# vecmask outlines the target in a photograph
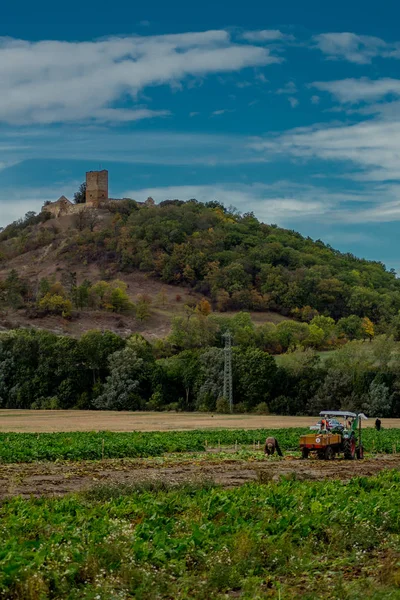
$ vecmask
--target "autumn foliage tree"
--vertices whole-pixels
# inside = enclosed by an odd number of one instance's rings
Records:
[[[370,340],[371,341],[374,336],[374,325],[371,320],[367,317],[362,318],[362,325],[361,325],[364,336]]]
[[[212,311],[211,305],[209,301],[205,298],[202,298],[196,306],[196,307],[195,311],[200,314],[204,316],[208,316]]]

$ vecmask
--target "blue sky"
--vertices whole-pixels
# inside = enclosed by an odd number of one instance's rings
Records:
[[[398,27],[400,8],[395,1],[368,2],[338,0],[332,5],[311,0],[282,0],[278,3],[255,1],[219,3],[206,0],[200,3],[149,1],[145,3],[71,1],[61,7],[52,2],[28,3],[24,1],[2,6],[0,36],[0,225],[4,225],[31,210],[39,210],[44,200],[56,200],[62,193],[70,197],[84,179],[85,170],[108,168],[111,197],[129,196],[141,201],[150,195],[157,201],[172,198],[207,200],[217,199],[244,212],[253,211],[261,220],[294,229],[346,252],[381,261],[400,272],[400,253],[397,241],[400,216],[400,38]]]

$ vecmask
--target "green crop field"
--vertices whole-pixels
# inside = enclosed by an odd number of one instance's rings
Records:
[[[0,599],[5,600],[38,600],[183,599],[238,598],[250,600],[267,598],[296,599],[364,599],[400,598],[400,559],[398,549],[400,530],[400,473],[391,471],[372,478],[357,478],[346,484],[335,481],[305,482],[288,479],[266,485],[250,484],[227,490],[206,485],[165,488],[158,486],[136,489],[100,487],[84,494],[60,498],[23,500],[19,498],[4,501],[0,507],[1,529],[0,564]]]
[[[233,446],[236,442],[241,445],[251,445],[254,441],[262,444],[268,435],[272,435],[278,439],[283,450],[294,451],[298,449],[299,435],[307,430],[295,428],[290,429],[260,430],[218,430],[175,432],[138,432],[126,433],[102,432],[44,433],[40,434],[26,433],[0,433],[0,462],[7,463],[66,460],[97,460],[103,458],[133,458],[157,456],[173,452],[196,452],[204,450],[208,447]],[[386,453],[400,452],[400,429],[389,429],[378,432],[372,429],[368,429],[363,432],[363,441],[366,451]]]
[[[397,465],[395,457],[361,461],[336,461],[334,478],[331,464],[315,478],[321,461],[269,460],[251,450],[254,442],[262,444],[268,433],[277,437],[284,451],[297,453],[301,429],[255,430],[225,430],[115,433],[109,432],[42,433],[0,433],[1,482],[6,492],[0,503],[0,600],[162,600],[257,599],[304,600],[331,599],[344,600],[400,598],[400,471],[384,470],[376,476],[351,478],[356,472],[370,475],[374,469]],[[366,450],[375,453],[400,452],[400,429],[372,430],[363,431]],[[215,484],[216,474],[225,472],[236,459],[242,461],[238,487],[224,489]],[[59,491],[58,483],[50,493],[42,488],[57,476],[75,478],[78,484],[62,497],[51,496]],[[118,462],[99,459],[147,458],[137,472],[129,460],[125,471],[118,471]],[[140,469],[147,472],[162,460],[162,472],[171,467],[171,476],[163,479],[155,469],[152,479],[140,479]],[[262,467],[251,484],[241,480],[257,460]],[[32,490],[23,497],[15,495],[15,489],[27,477]],[[185,476],[188,464],[200,464],[196,481]],[[92,477],[86,487],[79,483],[79,477]],[[206,449],[220,447],[221,453],[205,453]],[[105,484],[96,483],[106,468]],[[219,461],[216,472],[209,467]],[[276,469],[287,464],[290,471]],[[184,479],[176,480],[178,470]],[[118,479],[118,473],[131,479]]]

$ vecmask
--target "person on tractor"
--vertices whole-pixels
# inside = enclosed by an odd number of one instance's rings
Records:
[[[321,421],[321,430],[323,430],[327,431],[329,428],[329,424],[328,419],[324,418]]]
[[[282,457],[283,455],[281,450],[277,439],[273,437],[268,437],[265,442],[264,450],[264,454],[269,456],[274,454],[276,449],[277,454]]]

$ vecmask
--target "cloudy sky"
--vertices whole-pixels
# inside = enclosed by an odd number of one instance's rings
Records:
[[[278,3],[255,1],[220,3],[210,0],[197,3],[151,0],[138,6],[118,0],[112,3],[71,1],[64,6],[40,0],[34,5],[23,0],[2,8],[0,33],[0,225],[4,225],[31,210],[39,210],[44,200],[55,200],[62,194],[72,197],[88,169],[108,168],[111,197],[129,196],[141,201],[151,195],[157,202],[169,198],[217,200],[243,211],[253,211],[260,218],[323,240],[337,248],[380,261],[400,271],[400,248],[397,242],[400,221],[400,8],[395,1],[336,0],[334,12],[318,0],[282,0]]]

